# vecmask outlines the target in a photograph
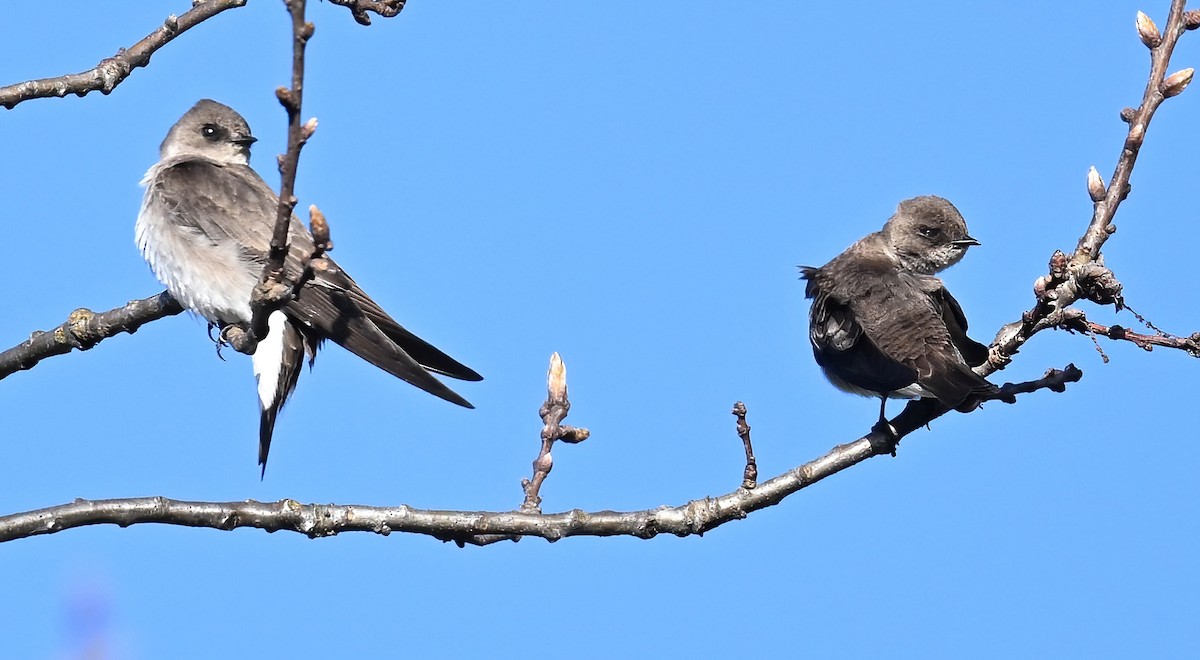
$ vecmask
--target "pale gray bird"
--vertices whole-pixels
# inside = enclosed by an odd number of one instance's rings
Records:
[[[999,389],[971,369],[987,360],[988,348],[966,336],[967,321],[960,306],[934,274],[958,262],[978,241],[968,235],[964,218],[950,202],[937,196],[922,196],[903,201],[881,231],[867,235],[821,268],[801,267],[802,277],[807,280],[806,296],[812,299],[809,334],[815,358],[830,382],[846,392],[881,398],[880,424],[886,426],[885,407],[888,398],[934,397],[949,407],[965,412],[975,409],[982,401],[999,397]]]
[[[136,224],[136,243],[159,280],[184,307],[220,327],[251,323],[250,299],[266,261],[279,198],[249,165],[250,146],[255,140],[246,121],[233,109],[208,99],[199,101],[172,126],[160,148],[160,160],[148,170],[142,182],[146,190]],[[330,268],[311,273],[294,299],[268,317],[269,331],[252,356],[260,404],[259,464],[265,469],[276,417],[296,384],[306,354],[311,364],[322,341],[327,338],[381,369],[443,399],[470,409],[474,406],[431,375],[429,371],[464,380],[481,381],[481,376],[399,325],[331,260]],[[314,245],[310,234],[293,215],[285,268],[288,280],[296,282]]]

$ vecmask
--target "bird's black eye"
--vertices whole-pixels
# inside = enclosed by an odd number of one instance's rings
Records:
[[[207,141],[215,142],[221,139],[225,132],[222,128],[214,124],[206,124],[201,127],[201,134]]]
[[[924,237],[932,239],[937,237],[940,233],[940,229],[936,227],[926,225],[918,226],[918,233]]]

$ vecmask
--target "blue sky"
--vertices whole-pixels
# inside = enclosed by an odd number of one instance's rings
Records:
[[[248,358],[217,359],[201,322],[181,315],[0,381],[2,511],[15,512],[86,498],[157,495],[202,500],[262,499],[501,510],[517,507],[536,447],[547,357],[558,350],[569,366],[573,422],[593,430],[586,444],[557,449],[544,509],[642,509],[730,491],[741,481],[741,452],[729,406],[746,401],[763,477],[778,474],[868,430],[877,404],[836,391],[822,379],[805,340],[807,306],[795,265],[820,265],[884,221],[901,198],[936,193],[954,201],[983,245],[943,276],[984,342],[1031,305],[1031,286],[1055,248],[1071,250],[1091,214],[1084,178],[1091,164],[1109,178],[1125,132],[1117,112],[1140,101],[1149,59],[1132,26],[1138,8],[1162,21],[1167,2],[941,3],[455,3],[412,0],[401,16],[363,29],[342,8],[311,2],[317,33],[310,45],[304,113],[321,121],[301,160],[298,197],[328,214],[339,261],[394,317],[487,377],[455,388],[478,407],[470,412],[435,399],[331,346],[322,354],[280,419],[265,482],[255,466],[257,413]],[[152,526],[86,528],[0,546],[0,656],[66,658],[98,643],[113,657],[480,656],[804,655],[811,657],[1183,657],[1196,648],[1199,447],[1194,414],[1195,361],[1180,353],[1104,343],[1107,365],[1083,336],[1043,332],[997,380],[1023,380],[1074,361],[1086,376],[1065,395],[1042,393],[966,415],[950,415],[904,440],[898,459],[877,458],[703,538],[531,540],[465,551],[424,537],[351,535],[312,541],[297,535]],[[32,101],[0,114],[8,282],[0,343],[6,349],[83,305],[100,311],[161,290],[132,243],[142,178],[169,126],[200,97],[237,107],[259,138],[253,162],[273,186],[286,123],[272,90],[289,79],[289,23],[280,2],[253,2],[180,37],[110,95]],[[1106,253],[1132,305],[1168,331],[1200,331],[1193,280],[1198,90],[1187,90],[1156,116]],[[143,36],[188,2],[100,5],[75,1],[7,6],[0,30],[0,83],[80,71]],[[1172,70],[1200,64],[1197,35],[1185,34]],[[1087,307],[1097,320],[1135,325],[1131,317]]]

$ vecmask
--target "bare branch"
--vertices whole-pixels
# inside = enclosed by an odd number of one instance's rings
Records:
[[[1102,336],[1110,339],[1127,341],[1147,351],[1151,351],[1155,346],[1183,350],[1193,357],[1200,357],[1200,331],[1186,337],[1182,337],[1159,331],[1154,334],[1141,334],[1119,325],[1108,326],[1088,320],[1081,310],[1071,308],[1059,326],[1071,331],[1077,331],[1096,336]]]
[[[170,15],[159,28],[127,49],[122,48],[113,57],[103,60],[94,68],[80,73],[23,82],[0,88],[0,106],[11,109],[21,102],[35,98],[58,97],[74,94],[80,97],[97,90],[106,95],[129,76],[134,69],[146,66],[154,53],[182,33],[224,11],[244,6],[247,0],[202,0],[193,3],[192,9],[177,17]]]
[[[81,501],[0,518],[0,542],[89,525],[161,523],[228,530],[240,527],[254,527],[270,531],[293,531],[315,538],[358,530],[379,533],[404,532],[428,535],[446,541],[475,544],[490,542],[496,537],[533,536],[553,541],[570,536],[603,536],[626,535],[647,539],[664,532],[682,536],[701,534],[729,521],[743,518],[753,511],[779,503],[790,494],[875,455],[867,439],[836,447],[824,456],[763,483],[753,490],[741,489],[719,497],[694,500],[680,506],[628,512],[599,511],[590,513],[577,510],[553,514],[520,511],[508,512],[464,512],[421,510],[405,506],[393,507],[302,504],[289,500],[268,504],[251,501],[218,503],[177,501],[164,498],[146,498]]]
[[[187,502],[159,497],[82,501],[0,517],[0,542],[99,524],[129,525],[155,523],[228,530],[246,526],[270,531],[293,531],[313,538],[331,536],[344,532],[363,531],[385,535],[395,532],[422,534],[461,545],[482,545],[529,536],[554,541],[571,536],[632,536],[646,540],[666,532],[677,536],[700,535],[727,522],[742,519],[754,511],[780,503],[784,498],[823,479],[874,456],[891,453],[895,443],[882,449],[871,435],[831,449],[827,454],[751,488],[740,488],[724,495],[694,500],[678,506],[626,512],[577,510],[543,515],[536,507],[507,512],[421,510],[406,506],[388,507],[357,505],[303,505],[290,499],[268,504],[254,501],[226,502]],[[937,399],[919,399],[910,403],[890,423],[901,438],[948,411]],[[1042,379],[1029,384],[1004,386],[1014,392],[1026,392],[1045,387],[1062,391],[1056,385],[1077,380],[1080,374],[1072,365],[1062,372],[1052,370]],[[563,407],[556,402],[549,416],[552,422]]]
[[[1095,203],[1093,217],[1086,232],[1079,241],[1072,260],[1075,267],[1096,259],[1103,245],[1115,230],[1109,230],[1118,207],[1128,193],[1130,178],[1139,152],[1145,140],[1145,133],[1153,116],[1167,96],[1164,92],[1164,83],[1172,54],[1179,38],[1186,29],[1184,10],[1185,0],[1173,0],[1161,34],[1152,34],[1154,45],[1151,49],[1151,68],[1141,104],[1128,118],[1128,132],[1104,199]],[[1142,18],[1146,15],[1139,13],[1138,28],[1140,36],[1144,39]],[[1159,33],[1155,27],[1152,33]],[[1153,26],[1147,17],[1146,22]]]
[[[406,4],[406,0],[329,0],[332,4],[339,5],[349,8],[355,21],[362,25],[367,26],[371,25],[371,19],[367,12],[373,12],[384,18],[394,17],[400,13]]]
[[[75,310],[64,323],[50,331],[35,331],[29,339],[14,347],[0,353],[0,380],[17,371],[31,369],[43,358],[70,353],[73,349],[88,350],[103,340],[123,332],[132,333],[145,323],[181,313],[183,309],[167,291],[145,299],[132,301],[121,307],[99,313],[83,308]]]
[[[993,342],[989,360],[979,371],[985,376],[1005,367],[1023,344],[1036,333],[1047,328],[1063,327],[1077,311],[1066,309],[1082,298],[1103,305],[1114,304],[1119,311],[1124,306],[1121,284],[1104,264],[1100,249],[1117,228],[1113,221],[1118,207],[1130,192],[1130,178],[1151,119],[1164,100],[1182,92],[1192,78],[1192,69],[1184,69],[1168,76],[1167,72],[1173,51],[1182,33],[1200,24],[1200,13],[1184,11],[1185,0],[1172,0],[1165,28],[1160,30],[1149,17],[1139,11],[1135,22],[1138,36],[1151,51],[1151,67],[1141,103],[1137,109],[1125,108],[1120,116],[1129,126],[1113,175],[1107,187],[1094,168],[1088,173],[1088,192],[1094,203],[1093,217],[1071,256],[1058,251],[1052,256],[1048,274],[1039,278],[1034,284],[1035,306],[1023,314],[1022,320],[1002,327]]]

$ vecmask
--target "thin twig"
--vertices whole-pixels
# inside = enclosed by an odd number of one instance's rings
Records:
[[[1040,379],[1018,383],[1006,383],[1000,388],[1003,395],[1010,397],[1020,394],[1031,393],[1043,389],[1049,389],[1055,392],[1064,392],[1066,388],[1066,383],[1077,382],[1082,378],[1083,374],[1074,364],[1068,364],[1063,370],[1049,369]]]
[[[1088,332],[1096,336],[1103,336],[1110,339],[1128,341],[1149,352],[1156,346],[1183,350],[1193,357],[1200,357],[1200,331],[1187,337],[1180,337],[1161,332],[1154,334],[1141,334],[1119,325],[1108,326],[1083,319]]]
[[[757,482],[757,465],[752,446],[750,434],[751,429],[746,420],[747,411],[743,402],[739,401],[734,404],[732,412],[737,418],[736,426],[738,434],[744,445],[746,463],[744,468],[742,488],[755,489]]]
[[[539,454],[533,463],[533,476],[529,479],[522,479],[522,486],[524,493],[524,501],[519,509],[524,512],[540,512],[540,488],[553,467],[552,448],[554,441],[561,440],[573,444],[586,440],[591,435],[587,429],[568,426],[560,424],[570,411],[568,395],[565,365],[556,351],[551,357],[547,377],[548,392],[546,402],[541,406],[539,414],[543,421],[543,427],[540,435],[541,443]]]
[[[267,261],[264,266],[260,282],[251,295],[252,320],[250,325],[254,340],[260,341],[267,335],[267,320],[271,312],[277,310],[293,294],[295,283],[286,282],[284,267],[289,248],[289,233],[293,211],[297,203],[295,195],[295,182],[300,151],[316,129],[315,119],[301,125],[301,117],[306,46],[315,29],[313,24],[305,21],[306,0],[284,0],[292,21],[293,64],[290,88],[278,87],[275,94],[286,112],[288,120],[288,145],[286,153],[278,158],[281,183],[277,213]]]
[[[132,334],[145,323],[181,313],[184,309],[167,291],[154,296],[130,302],[121,307],[99,313],[83,308],[75,310],[64,323],[49,331],[36,331],[24,342],[0,353],[0,380],[17,371],[31,369],[43,358],[70,353],[73,349],[88,350],[104,339],[126,332]]]
[[[127,49],[122,48],[113,57],[102,60],[95,68],[79,73],[18,83],[0,88],[0,106],[11,109],[21,102],[36,98],[63,97],[70,93],[82,97],[92,91],[98,91],[106,95],[129,76],[135,68],[146,67],[154,53],[182,33],[224,11],[244,6],[247,0],[207,0],[194,4],[192,9],[177,17],[173,15],[169,16],[160,27]]]
[[[362,25],[367,26],[371,25],[371,19],[367,12],[373,12],[384,18],[394,17],[400,13],[406,4],[406,0],[328,0],[333,4],[349,8],[355,21]]]

